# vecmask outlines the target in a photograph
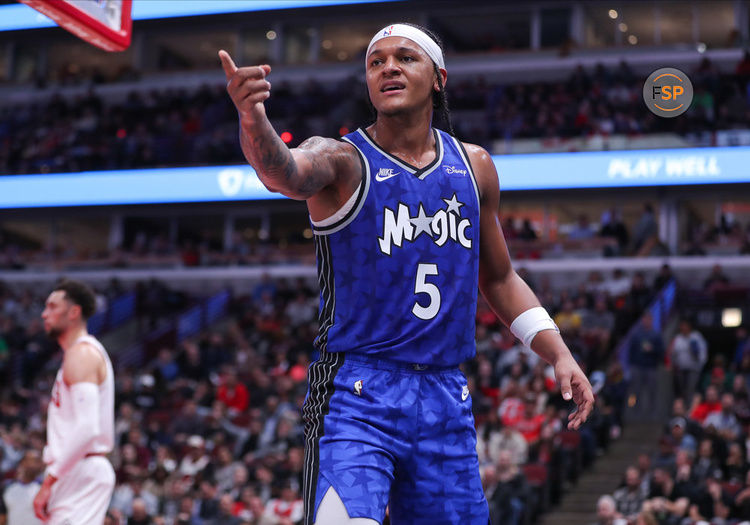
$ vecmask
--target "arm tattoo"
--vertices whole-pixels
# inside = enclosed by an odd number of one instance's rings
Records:
[[[316,193],[321,189],[332,182],[337,159],[342,153],[338,142],[320,137],[312,137],[304,141],[297,149],[303,154],[309,163],[302,172],[289,149],[278,136],[267,120],[256,129],[249,132],[241,128],[240,138],[243,151],[248,161],[256,170],[261,181],[271,190],[308,197]]]
[[[255,169],[261,181],[270,189],[275,191],[287,187],[290,180],[293,180],[296,174],[297,167],[290,151],[277,135],[267,120],[259,125],[257,129],[249,133],[240,126],[240,140],[242,149],[248,161]]]

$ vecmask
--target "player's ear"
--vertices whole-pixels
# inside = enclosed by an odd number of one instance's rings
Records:
[[[68,315],[70,319],[81,319],[82,317],[82,311],[81,306],[76,304],[72,304],[71,307],[68,312]]]
[[[434,91],[439,92],[441,91],[440,85],[442,84],[442,89],[444,91],[447,80],[447,70],[442,68],[438,68],[434,77],[433,87]],[[440,81],[437,81],[439,77]]]

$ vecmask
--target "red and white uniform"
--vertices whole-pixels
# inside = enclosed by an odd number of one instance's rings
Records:
[[[47,422],[47,443],[42,456],[49,472],[59,479],[52,487],[48,508],[51,518],[47,523],[53,525],[101,524],[108,508],[115,482],[114,470],[105,455],[112,451],[114,444],[114,373],[110,359],[101,343],[94,336],[86,335],[75,341],[74,345],[83,342],[90,344],[100,352],[106,363],[106,379],[98,386],[98,405],[89,409],[98,415],[98,431],[85,448],[77,453],[81,458],[66,469],[62,463],[64,456],[77,447],[74,441],[79,436],[70,430],[77,425],[74,409],[73,391],[64,381],[62,368],[58,371],[48,409]]]

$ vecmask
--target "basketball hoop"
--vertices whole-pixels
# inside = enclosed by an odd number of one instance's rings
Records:
[[[54,20],[57,24],[86,41],[107,51],[123,51],[130,45],[132,24],[131,17],[132,0],[19,0]]]

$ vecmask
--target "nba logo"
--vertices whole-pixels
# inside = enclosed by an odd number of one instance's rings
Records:
[[[393,28],[393,26],[390,26],[390,27],[384,30],[383,32],[383,36],[390,36]]]
[[[361,396],[361,393],[363,385],[363,381],[361,380],[357,380],[354,384],[354,393],[359,396]]]

